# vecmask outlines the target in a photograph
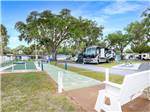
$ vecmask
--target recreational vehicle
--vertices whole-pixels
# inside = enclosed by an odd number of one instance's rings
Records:
[[[87,48],[86,49],[84,53],[83,63],[95,63],[108,62],[110,60],[114,60],[115,56],[115,55],[114,51],[107,48],[103,48],[96,46],[92,46]]]
[[[141,55],[141,59],[146,60],[150,60],[150,53],[142,53]]]

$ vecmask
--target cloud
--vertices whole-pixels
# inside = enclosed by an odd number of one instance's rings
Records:
[[[117,1],[107,6],[103,9],[102,10],[104,13],[109,15],[120,14],[132,11],[134,11],[140,8],[142,6],[140,4],[127,2],[123,0],[121,1],[117,0],[119,1]]]
[[[78,7],[77,7],[74,9],[73,9],[71,13],[72,15],[77,17],[85,15],[85,13],[87,13],[89,12],[85,9],[90,6],[90,2],[87,2],[83,4]]]
[[[91,8],[91,3],[89,2],[87,2],[83,4],[77,8],[72,10],[72,15],[77,17],[81,16],[86,19],[89,19],[95,21],[100,25],[102,25],[106,23],[108,18],[110,17],[108,15],[100,14],[102,13],[98,10],[93,10],[95,11],[88,10],[90,6]],[[99,2],[97,3],[101,4],[103,3]]]
[[[105,25],[111,17],[113,15],[118,14],[122,14],[128,12],[135,11],[141,8],[144,4],[139,4],[142,2],[138,3],[134,2],[129,2],[126,0],[115,0],[112,2],[104,2],[106,3],[110,3],[108,4],[104,7],[103,7],[99,10],[94,10],[92,13],[90,10],[86,10],[88,6],[89,7],[91,5],[90,2],[88,2],[84,4],[79,7],[78,7],[72,11],[72,15],[77,16],[75,17],[82,16],[84,18],[85,18],[89,19],[94,20],[100,25]],[[101,6],[101,2],[99,2],[100,4]]]
[[[107,19],[110,17],[106,15],[101,15],[99,16],[82,16],[85,18],[95,21],[100,25],[105,25],[103,24],[107,23]]]

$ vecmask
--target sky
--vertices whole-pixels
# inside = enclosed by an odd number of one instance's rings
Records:
[[[148,7],[150,7],[150,0],[146,0],[142,1],[143,0],[134,1],[118,0],[108,1],[110,0],[102,1],[85,1],[87,0],[79,1],[34,1],[5,1],[3,0],[0,5],[1,5],[1,23],[7,28],[8,34],[10,37],[8,45],[8,47],[13,48],[15,48],[20,45],[24,45],[27,46],[27,43],[23,41],[20,42],[18,38],[19,32],[16,31],[14,27],[16,22],[18,21],[22,21],[24,22],[31,11],[38,11],[40,12],[44,10],[50,10],[54,13],[58,14],[61,9],[66,8],[70,9],[71,10],[71,14],[76,17],[82,16],[84,18],[90,19],[96,21],[98,25],[102,25],[104,28],[103,32],[104,36],[108,34],[119,30],[123,31],[124,28],[129,24],[134,21],[139,21],[142,19],[141,15],[144,10]]]

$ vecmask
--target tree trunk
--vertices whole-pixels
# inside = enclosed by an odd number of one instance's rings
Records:
[[[57,61],[57,53],[56,49],[52,49],[52,57],[54,61]]]
[[[123,60],[123,50],[120,50],[121,54],[121,60]]]

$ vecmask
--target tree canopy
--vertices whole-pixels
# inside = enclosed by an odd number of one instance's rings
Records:
[[[118,49],[120,49],[120,52],[124,52],[123,51],[128,44],[129,44],[129,45],[131,49],[130,51],[132,51],[136,53],[143,53],[150,52],[150,44],[149,46],[150,40],[150,8],[148,8],[143,12],[142,17],[143,17],[141,21],[135,21],[129,24],[125,29],[125,34],[121,34],[121,32],[114,33],[108,34],[107,39],[106,39],[109,44],[109,46],[113,47],[117,50]]]
[[[56,59],[57,50],[62,42],[66,40],[72,39],[74,40],[83,39],[87,36],[89,40],[88,40],[90,43],[90,40],[97,38],[102,31],[102,27],[98,27],[96,23],[95,25],[95,22],[88,20],[84,19],[76,18],[71,15],[71,11],[67,9],[62,9],[59,14],[53,14],[50,10],[46,10],[42,12],[39,12],[35,11],[31,12],[27,18],[25,23],[20,21],[16,23],[15,28],[20,32],[19,39],[27,41],[29,43],[33,41],[36,41],[38,44],[43,45],[44,45],[48,52],[50,52],[53,54],[53,58]]]
[[[129,39],[127,34],[123,34],[121,31],[117,31],[117,32],[109,34],[108,35],[106,40],[108,43],[108,47],[114,48],[116,50],[120,51],[121,55],[122,59],[123,57],[122,58],[123,52],[126,46],[129,44],[130,40],[131,39]]]
[[[148,42],[150,42],[150,7],[148,8],[143,12],[142,16],[143,18],[142,23],[144,26],[145,37],[146,37]]]
[[[148,45],[149,39],[149,37],[145,35],[147,35],[146,29],[145,31],[145,26],[142,22],[134,21],[136,22],[132,22],[131,25],[130,23],[126,29],[127,32],[129,36],[129,38],[131,38],[130,44],[131,42],[131,48],[134,52],[139,53],[150,52],[150,46]]]
[[[98,45],[104,47],[108,44],[108,47],[113,48],[117,51],[119,51],[121,55],[122,55],[127,45],[130,45],[132,51],[137,53],[150,52],[150,45],[149,47],[150,39],[150,8],[148,8],[141,14],[142,20],[140,21],[135,21],[131,23],[126,27],[124,31],[125,33],[120,32],[122,31],[117,31],[113,33],[108,34],[104,42],[102,39],[103,35],[103,26],[99,25],[94,21],[79,17],[78,18],[71,15],[71,11],[68,9],[63,9],[57,14],[52,13],[50,10],[45,10],[41,12],[33,11],[27,17],[25,22],[19,21],[16,23],[15,27],[20,33],[19,38],[20,40],[24,40],[29,43],[31,43],[34,41],[37,46],[42,46],[43,51],[47,50],[48,54],[52,53],[53,58],[56,59],[57,52],[61,53],[65,52],[66,54],[80,52],[84,50],[84,48],[88,47],[92,45]],[[5,36],[6,34],[7,36],[7,31],[5,27],[3,32],[6,32]],[[30,51],[32,49],[25,48]],[[37,50],[41,48],[37,47]],[[29,53],[28,51],[27,54]]]

